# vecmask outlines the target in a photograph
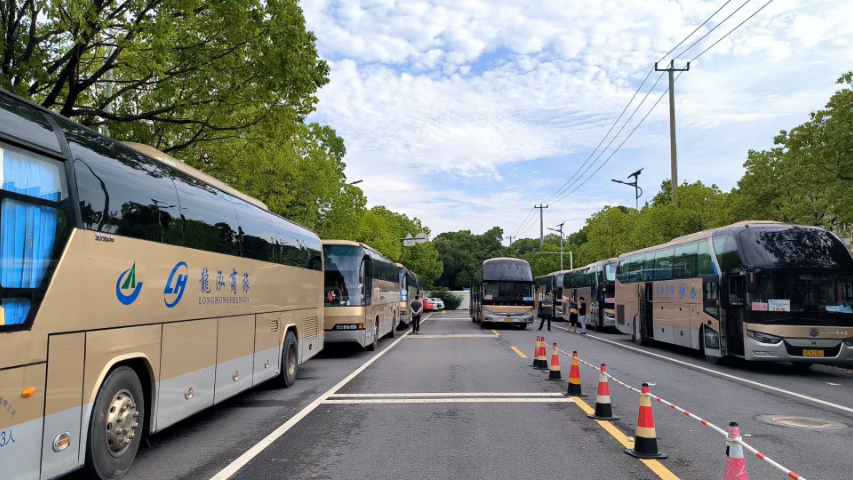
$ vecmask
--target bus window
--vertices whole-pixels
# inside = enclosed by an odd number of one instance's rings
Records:
[[[297,226],[282,218],[275,215],[270,215],[275,229],[276,248],[278,248],[277,257],[280,264],[301,267],[305,267],[309,256],[301,244],[301,234]]]
[[[650,252],[645,255],[644,262],[644,266],[643,281],[650,281],[654,280],[654,264],[655,252]]]
[[[673,264],[673,270],[672,274],[673,278],[688,278],[695,277],[697,272],[697,255],[698,243],[691,243],[689,244],[680,246],[675,249]]]
[[[184,222],[184,238],[186,247],[230,255],[239,256],[239,246],[237,217],[233,206],[224,194],[203,182],[181,172],[175,172],[174,182],[178,192],[182,218]]]
[[[709,245],[707,240],[703,240],[698,243],[697,260],[697,274],[700,276],[711,275],[715,273]]]
[[[32,305],[30,293],[24,289],[35,289],[41,286],[54,255],[54,247],[59,236],[61,241],[67,228],[65,212],[59,208],[59,202],[67,198],[63,164],[0,143],[0,171],[2,175],[0,214],[0,285],[6,290],[0,304],[0,310],[4,318],[0,318],[0,325],[20,325],[26,323]],[[28,199],[47,201],[53,206],[31,203]]]
[[[643,277],[644,259],[643,255],[631,257],[630,270],[630,282],[637,282],[641,281]]]
[[[674,249],[667,249],[656,252],[655,257],[655,263],[654,280],[658,281],[661,280],[667,280],[672,279],[672,268]]]
[[[275,232],[269,213],[235,197],[230,197],[237,213],[239,235],[240,234],[242,257],[265,261],[277,262],[281,260],[275,254],[274,244]]]
[[[4,94],[0,94],[0,123],[3,127],[4,132],[33,144],[53,151],[57,153],[62,153],[57,136],[52,127],[42,112]]]
[[[180,218],[179,202],[175,185],[172,179],[173,171],[168,167],[116,142],[109,141],[90,131],[60,119],[74,157],[74,167],[84,228],[92,230],[174,245],[183,245],[183,223]]]
[[[738,252],[737,246],[733,237],[729,235],[722,235],[714,238],[714,247],[720,267],[723,272],[729,272],[737,268],[743,263]]]

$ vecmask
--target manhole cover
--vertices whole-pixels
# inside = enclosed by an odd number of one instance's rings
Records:
[[[762,415],[757,418],[761,421],[773,425],[815,430],[833,430],[846,428],[846,425],[841,423],[817,418],[779,415]]]

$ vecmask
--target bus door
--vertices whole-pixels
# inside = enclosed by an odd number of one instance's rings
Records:
[[[745,285],[745,276],[741,275],[736,276],[732,275],[728,275],[728,297],[725,327],[725,339],[726,351],[739,355],[744,355],[743,323],[744,313]]]
[[[710,357],[714,357],[718,358],[722,357],[722,346],[720,340],[721,326],[725,324],[721,317],[719,309],[719,302],[720,298],[719,291],[720,279],[718,275],[715,274],[711,275],[706,275],[702,277],[703,311],[707,316],[704,316],[704,327],[700,334],[702,334],[702,344],[706,358]],[[709,319],[708,316],[713,317],[715,320]]]
[[[639,311],[640,323],[640,338],[645,338],[654,339],[653,310],[654,312],[653,302],[653,294],[654,288],[652,282],[648,282],[641,285],[640,307]]]

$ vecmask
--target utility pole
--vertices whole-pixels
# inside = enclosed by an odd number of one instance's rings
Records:
[[[510,249],[512,245],[512,240],[513,236],[511,234],[509,237],[509,245]]]
[[[678,206],[677,187],[678,183],[677,168],[676,130],[675,121],[674,72],[680,72],[689,71],[690,62],[687,62],[686,67],[682,69],[676,69],[674,66],[674,59],[669,64],[669,68],[658,68],[658,62],[655,63],[655,71],[667,71],[669,80],[670,125],[671,147],[671,183],[672,201],[674,205]]]
[[[543,213],[544,209],[548,208],[548,205],[544,205],[544,207],[541,203],[538,207],[534,205],[534,208],[536,208],[540,209],[540,249],[544,244],[544,234]]]
[[[558,225],[557,224],[557,229],[549,227],[549,230],[559,232],[560,236],[560,268],[561,272],[564,268],[563,267],[563,226],[565,222],[562,223]]]
[[[570,251],[570,270],[573,269],[573,251]]]

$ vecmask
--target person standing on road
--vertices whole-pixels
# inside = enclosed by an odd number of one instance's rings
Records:
[[[419,334],[420,326],[421,315],[423,310],[423,304],[419,299],[419,295],[416,295],[414,301],[411,302],[410,306],[412,315],[413,334]]]
[[[569,323],[570,323],[568,332],[572,332],[577,333],[578,319],[578,305],[573,296],[570,305]]]
[[[586,312],[587,306],[584,297],[579,297],[579,306],[578,310],[579,318],[581,326],[581,334],[583,335],[587,334],[586,327]]]
[[[538,330],[542,330],[543,326],[547,318],[548,330],[550,333],[551,329],[551,318],[553,310],[553,305],[550,298],[550,294],[546,294],[544,298],[540,304],[540,325]]]

